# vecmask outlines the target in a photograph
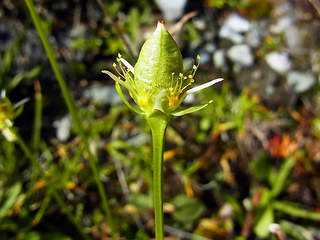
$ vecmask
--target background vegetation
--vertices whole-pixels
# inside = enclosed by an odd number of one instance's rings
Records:
[[[218,77],[226,79],[221,86],[207,89],[189,101],[196,102],[214,100],[212,104],[200,112],[174,120],[168,130],[166,139],[164,196],[165,228],[166,235],[182,239],[272,239],[269,229],[270,224],[277,223],[281,230],[274,235],[284,234],[289,239],[320,239],[320,176],[320,96],[319,81],[320,61],[318,1],[267,1],[208,0],[204,1],[189,1],[184,8],[184,14],[196,11],[195,16],[181,24],[168,20],[167,27],[173,31],[186,62],[200,54],[202,61],[196,79],[199,83]],[[116,94],[113,81],[101,73],[104,68],[113,71],[112,65],[119,52],[133,65],[147,34],[153,31],[158,20],[165,17],[153,1],[99,1],[89,0],[33,1],[68,88],[67,92],[73,100],[76,112],[72,113],[50,64],[25,2],[2,0],[0,6],[0,88],[2,92],[0,103],[0,126],[2,133],[0,137],[0,239],[108,239],[113,234],[124,239],[148,239],[153,236],[152,185],[150,132],[144,119],[128,110]],[[226,52],[236,44],[218,33],[231,14],[237,14],[261,31],[256,45],[250,45],[253,59],[250,65],[235,59]],[[297,15],[291,24],[297,31],[289,38],[286,32],[272,31],[271,26],[279,26],[284,12],[289,9]],[[268,64],[267,56],[273,52],[287,53],[290,66],[284,73]],[[290,84],[289,75],[298,72],[311,74],[311,86],[300,85],[308,81],[305,75],[299,75],[297,82]],[[227,54],[222,65],[218,64],[215,55],[219,49]],[[289,43],[294,36],[299,37],[299,46]],[[241,31],[240,36],[248,38],[249,33]]]

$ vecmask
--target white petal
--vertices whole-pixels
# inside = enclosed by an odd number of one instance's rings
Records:
[[[280,230],[280,225],[274,223],[269,225],[269,230],[272,234],[276,234],[277,230]]]
[[[124,59],[122,58],[120,58],[120,60],[129,70],[130,68],[130,70],[134,75],[134,69],[132,65]]]
[[[196,92],[209,87],[223,80],[223,78],[219,78],[214,80],[213,80],[204,84],[198,86],[188,90],[187,93],[188,94]]]
[[[15,109],[29,101],[29,98],[25,98],[19,101],[20,102],[15,103],[13,107],[15,108],[13,109]]]
[[[6,90],[2,89],[4,90],[1,90],[1,98],[5,98],[6,94]]]

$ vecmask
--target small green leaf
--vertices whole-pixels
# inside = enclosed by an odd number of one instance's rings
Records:
[[[35,78],[40,74],[44,67],[40,66],[37,66],[35,67],[29,71],[25,73],[21,73],[15,76],[9,83],[7,89],[10,90],[14,89],[15,88],[24,80],[30,80]]]
[[[36,231],[31,231],[33,232],[29,232],[24,238],[26,240],[41,240],[41,235],[40,233]]]
[[[315,238],[314,234],[311,233],[313,232],[300,225],[292,223],[288,221],[284,221],[284,220],[280,222],[281,229],[288,235],[291,237],[293,237],[289,239],[304,240],[314,240]]]
[[[139,210],[144,211],[150,208],[151,208],[150,201],[150,199],[148,195],[144,194],[134,194],[129,196],[129,202],[136,206]]]
[[[234,240],[246,240],[245,237],[241,236],[238,236],[233,239]]]
[[[14,114],[14,118],[16,118],[22,114],[24,108],[24,104],[29,101],[29,98],[25,98],[21,100],[13,106],[15,110]]]
[[[269,176],[272,169],[272,163],[269,158],[266,154],[261,152],[253,160],[249,162],[249,167],[252,173],[257,179],[262,180],[267,180]]]
[[[273,184],[272,191],[272,195],[274,198],[278,196],[283,189],[286,181],[292,169],[296,162],[294,158],[289,158],[291,159],[288,159],[283,163],[277,176]]]
[[[200,105],[194,106],[187,108],[180,107],[172,112],[171,114],[174,116],[181,116],[195,112],[200,110],[204,108],[210,104],[211,102],[208,103]]]
[[[46,195],[46,196],[41,203],[40,208],[37,213],[34,219],[33,218],[33,223],[37,223],[40,222],[40,221],[44,215],[50,203],[51,199],[51,194],[50,194]]]
[[[274,201],[273,204],[274,209],[283,212],[292,216],[308,219],[316,221],[320,221],[320,214],[318,213],[306,210],[299,207],[298,204],[292,202],[284,201]]]
[[[36,231],[31,231],[33,232],[29,232],[24,238],[26,240],[43,240],[41,239],[49,240],[72,240],[71,238],[66,235],[59,233],[52,232],[50,233],[43,233]]]
[[[269,225],[273,223],[274,221],[274,215],[273,208],[270,206],[268,206],[259,219],[255,225],[254,230],[256,234],[259,238],[264,238],[268,237],[269,233]]]
[[[132,106],[131,105],[127,100],[124,95],[119,84],[118,83],[117,81],[115,85],[116,87],[116,89],[120,97],[127,106],[133,111],[139,114],[143,114],[143,112],[141,110],[137,109]]]
[[[0,207],[0,219],[3,218],[15,203],[17,200],[22,188],[21,183],[16,183],[16,184],[9,188],[7,192],[6,193],[7,198],[4,202]]]
[[[116,82],[120,84],[122,86],[128,89],[128,90],[131,89],[128,83],[126,82],[125,82],[118,77],[114,75],[114,74],[109,71],[105,70],[102,70],[102,73],[106,74],[110,77]]]
[[[262,209],[269,205],[273,198],[272,197],[271,190],[267,188],[264,188],[259,201],[258,206],[258,207]]]
[[[83,38],[85,37],[81,37],[76,39],[71,42],[71,48],[73,49],[85,51],[98,51],[98,50],[103,43],[103,41],[99,38],[95,37]]]
[[[150,237],[145,231],[140,229],[140,230],[137,231],[135,235],[135,239],[143,240],[147,240],[151,238]]]
[[[174,213],[173,212],[173,217],[176,221],[184,223],[188,222],[192,222],[200,217],[203,213],[205,209],[205,207],[198,199],[186,196],[187,195],[178,195],[172,200],[172,204],[174,205],[176,209]]]

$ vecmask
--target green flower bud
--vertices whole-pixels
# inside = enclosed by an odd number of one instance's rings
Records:
[[[145,42],[141,49],[138,60],[134,68],[119,54],[117,60],[113,65],[120,76],[119,78],[107,70],[102,71],[107,74],[116,81],[116,88],[120,96],[127,106],[136,112],[148,116],[161,112],[166,115],[180,116],[186,114],[199,110],[208,105],[208,103],[186,109],[179,107],[182,102],[187,95],[195,92],[221,81],[221,78],[209,82],[194,88],[188,89],[194,81],[194,77],[199,65],[200,57],[197,55],[197,64],[193,64],[192,68],[188,71],[183,70],[183,61],[181,53],[175,41],[165,27],[163,22],[159,21],[156,29],[150,37]],[[123,95],[120,85],[128,90],[130,95],[141,109],[137,109],[131,106]],[[117,67],[119,64],[120,70]]]
[[[183,60],[179,49],[175,41],[165,27],[163,22],[158,22],[157,28],[153,33],[146,41],[142,47],[139,57],[134,69],[134,77],[135,85],[138,97],[138,103],[141,108],[148,112],[150,112],[156,109],[167,112],[175,108],[179,102],[177,96],[176,101],[172,100],[175,98],[172,93],[177,84],[180,86],[184,80],[182,75],[183,69]]]

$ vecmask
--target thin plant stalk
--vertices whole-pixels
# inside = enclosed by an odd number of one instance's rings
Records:
[[[54,186],[48,178],[47,176],[32,154],[28,147],[21,137],[16,132],[15,134],[16,140],[18,144],[23,151],[27,158],[31,161],[31,165],[40,173],[42,177],[45,181],[48,188],[59,205],[64,213],[66,214],[69,220],[75,227],[82,238],[86,240],[90,240],[89,236],[83,231],[83,228],[78,221],[70,211],[65,203],[58,193]]]
[[[36,28],[43,45],[48,57],[56,78],[58,82],[67,106],[74,123],[75,128],[81,139],[84,145],[85,150],[87,154],[90,167],[93,173],[94,177],[102,203],[102,206],[105,213],[108,224],[110,226],[112,238],[114,239],[116,238],[114,228],[113,220],[108,202],[106,193],[99,175],[96,164],[96,160],[94,156],[91,152],[89,146],[88,139],[85,134],[83,129],[72,99],[61,71],[57,61],[54,54],[53,50],[49,42],[39,16],[36,11],[32,0],[25,0],[31,16]]]
[[[169,122],[168,118],[164,115],[158,115],[154,117],[147,117],[147,120],[151,129],[152,134],[153,156],[153,188],[154,202],[155,224],[155,232],[156,240],[164,240],[164,233],[163,229],[164,225],[163,218],[163,161],[164,141],[165,133]]]
[[[35,89],[35,104],[34,123],[33,129],[32,144],[32,148],[34,151],[34,153],[38,153],[39,148],[40,144],[41,133],[42,111],[42,97],[40,83],[39,81],[35,81],[35,85],[34,83]]]

